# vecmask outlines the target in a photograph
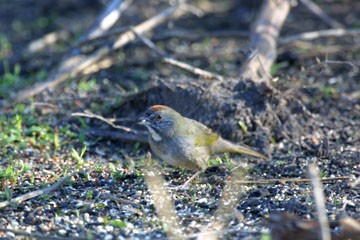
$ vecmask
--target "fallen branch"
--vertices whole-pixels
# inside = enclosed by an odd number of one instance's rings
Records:
[[[241,66],[240,79],[244,80],[249,79],[257,83],[263,82],[263,81],[267,82],[271,79],[269,77],[270,69],[277,55],[276,44],[281,28],[290,10],[290,5],[289,1],[283,0],[278,1],[270,0],[264,0],[257,18],[252,27],[250,38],[250,44],[249,48],[257,55],[249,57],[248,61]]]
[[[132,41],[136,38],[135,34],[131,31],[126,31],[117,38],[112,44],[108,44],[100,48],[90,55],[78,55],[65,58],[60,64],[57,70],[51,74],[45,82],[38,84],[31,88],[21,91],[17,94],[13,100],[13,102],[18,102],[40,93],[46,89],[51,89],[55,87],[66,80],[70,77],[74,77],[83,71],[90,66],[96,63],[103,58],[108,55],[115,50],[117,50]],[[179,8],[180,3],[178,3],[166,9],[162,12],[155,16],[145,21],[134,27],[134,30],[140,33],[146,32],[154,28],[163,23],[173,15],[175,11]],[[182,16],[185,12],[181,12],[175,16],[178,17]]]
[[[319,60],[321,59],[316,58],[317,62],[317,63],[312,65],[307,68],[309,72],[310,71],[314,71],[318,72],[323,68],[329,65],[344,65],[348,66],[352,68],[352,71],[356,73],[359,69],[360,65],[358,66],[353,63],[349,61],[342,61],[330,60],[326,59],[323,61]]]
[[[70,36],[69,32],[64,30],[53,32],[44,35],[40,38],[37,39],[30,42],[26,48],[24,56],[28,56],[33,55],[33,54],[41,51],[47,47],[53,45],[59,41],[66,41]]]
[[[257,185],[264,184],[279,184],[277,183],[285,184],[286,182],[299,183],[311,183],[311,179],[307,178],[303,179],[295,178],[282,178],[280,179],[270,179],[250,180],[237,180],[236,182],[240,184],[252,184]],[[349,180],[353,178],[349,176],[345,176],[343,177],[330,177],[320,178],[321,182],[325,183],[335,181]]]
[[[113,119],[109,119],[105,118],[100,115],[94,114],[90,112],[87,111],[83,113],[72,113],[71,116],[79,116],[89,118],[94,118],[102,121],[108,124],[114,128],[123,130],[123,131],[127,132],[131,132],[135,134],[137,133],[137,131],[128,127],[117,125],[112,122],[116,121]]]
[[[3,208],[11,204],[12,203],[20,203],[29,199],[34,198],[41,195],[46,194],[50,192],[54,191],[61,187],[69,178],[69,176],[68,175],[63,177],[52,185],[46,188],[38,190],[31,192],[25,194],[12,199],[8,201],[0,202],[0,208]]]
[[[148,143],[147,136],[146,132],[141,132],[137,131],[137,134],[124,132],[107,130],[99,129],[89,129],[84,132],[87,134],[93,135],[99,137],[103,137],[109,139],[117,140],[125,142],[133,142]]]
[[[216,79],[221,81],[225,79],[221,76],[210,72],[190,65],[190,64],[177,60],[170,56],[162,50],[157,47],[150,39],[132,29],[132,30],[141,41],[156,53],[162,57],[164,62],[168,63],[172,65],[180,68],[187,71],[199,76],[203,77],[206,79]]]
[[[331,29],[327,30],[323,30],[308,32],[297,34],[291,36],[280,38],[279,41],[280,44],[288,44],[295,41],[308,41],[324,37],[338,37],[359,35],[360,33],[360,29]]]
[[[317,4],[310,0],[300,0],[300,2],[304,5],[314,14],[319,18],[325,23],[329,26],[333,28],[344,28],[344,26],[340,23],[333,19],[320,8]]]
[[[113,0],[108,6],[105,10],[95,21],[87,31],[79,40],[79,44],[80,44],[85,41],[91,40],[98,37],[108,31],[118,20],[123,12],[132,2],[132,0],[122,1],[124,0]]]
[[[200,76],[206,79],[216,79],[222,81],[224,80],[224,77],[220,76],[222,75],[215,74],[205,70],[195,67],[191,66],[191,65],[184,62],[182,62],[172,58],[164,58],[163,61],[172,65],[180,68],[187,71],[199,76]]]

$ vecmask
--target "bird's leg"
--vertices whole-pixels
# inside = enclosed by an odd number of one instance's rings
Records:
[[[201,171],[198,171],[192,176],[183,184],[179,186],[173,187],[169,188],[173,190],[187,189],[188,186],[190,182],[192,182],[199,174],[203,172],[204,171],[199,170]]]

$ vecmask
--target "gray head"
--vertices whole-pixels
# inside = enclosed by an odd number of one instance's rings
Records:
[[[154,105],[148,109],[140,119],[139,124],[144,125],[147,129],[149,131],[150,135],[154,141],[160,141],[164,138],[167,138],[173,136],[175,130],[174,126],[181,115],[171,108],[163,105]]]

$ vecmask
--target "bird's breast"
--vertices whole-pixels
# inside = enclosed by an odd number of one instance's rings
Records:
[[[195,146],[192,139],[186,138],[178,138],[174,139],[170,138],[164,138],[160,141],[154,141],[150,136],[149,139],[150,146],[154,154],[168,164],[174,166],[178,167],[182,167],[189,170],[204,170],[207,166],[207,162],[209,155],[207,148]]]

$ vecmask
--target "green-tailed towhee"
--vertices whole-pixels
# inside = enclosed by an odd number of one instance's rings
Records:
[[[141,118],[139,124],[144,125],[147,129],[149,133],[149,143],[152,150],[155,155],[170,165],[178,167],[182,167],[189,170],[204,171],[208,166],[208,158],[213,154],[227,152],[251,155],[260,158],[267,158],[267,157],[247,147],[234,144],[224,139],[219,135],[203,124],[194,120],[182,116],[172,108],[162,105],[154,105],[147,110]]]

